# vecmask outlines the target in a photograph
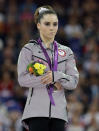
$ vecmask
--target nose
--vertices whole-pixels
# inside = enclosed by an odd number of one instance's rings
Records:
[[[52,29],[53,31],[54,27],[51,23],[50,28],[51,31]]]

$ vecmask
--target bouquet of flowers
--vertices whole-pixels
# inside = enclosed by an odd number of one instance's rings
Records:
[[[44,74],[45,72],[46,67],[43,63],[36,61],[38,62],[31,62],[29,65],[28,63],[27,70],[30,74],[34,74],[35,76],[39,76]]]

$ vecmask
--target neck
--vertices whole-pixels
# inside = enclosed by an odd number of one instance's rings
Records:
[[[53,37],[52,39],[44,38],[41,34],[40,36],[43,42],[46,46],[48,48],[50,48],[50,44],[53,43],[54,39]]]

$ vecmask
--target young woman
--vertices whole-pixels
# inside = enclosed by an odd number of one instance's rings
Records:
[[[28,127],[29,131],[65,131],[65,123],[68,122],[66,106],[67,104],[64,90],[71,90],[76,88],[77,86],[79,75],[77,70],[73,53],[69,47],[65,46],[62,45],[55,41],[54,39],[58,29],[58,19],[57,15],[53,9],[49,6],[42,6],[36,10],[34,17],[40,36],[37,40],[32,40],[27,44],[23,47],[20,53],[18,61],[18,79],[20,86],[29,88],[29,92],[27,100],[22,119],[23,123]],[[41,75],[37,76],[27,71],[27,67],[31,61],[35,62],[39,61],[43,63],[46,67],[46,72]]]

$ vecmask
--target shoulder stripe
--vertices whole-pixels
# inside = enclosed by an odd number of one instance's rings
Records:
[[[63,62],[68,60],[66,58],[65,60],[59,61],[58,64],[62,63]]]
[[[69,56],[73,55],[74,54],[69,54]]]
[[[22,47],[29,50],[30,51],[32,50],[26,47]]]
[[[66,78],[60,78],[62,79],[66,79],[64,80],[71,81]]]
[[[38,44],[39,43],[35,40],[30,40],[29,43],[34,43]]]
[[[33,56],[43,60],[44,61],[48,63],[46,60],[40,57],[33,55],[31,56]]]

